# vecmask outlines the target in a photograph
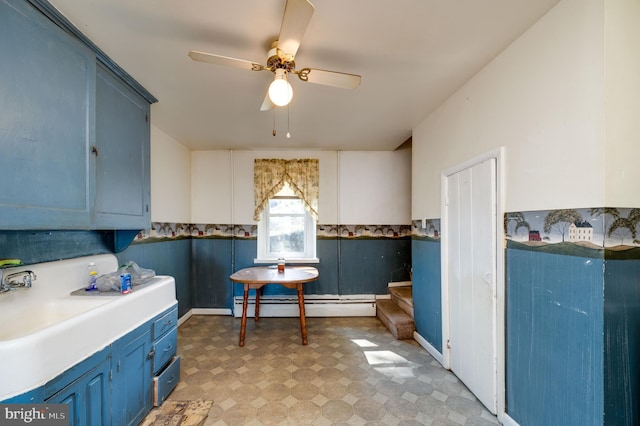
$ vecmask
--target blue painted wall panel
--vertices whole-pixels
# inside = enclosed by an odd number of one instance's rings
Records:
[[[507,253],[506,348],[507,413],[520,425],[601,425],[603,421],[603,291],[603,260],[509,249]]]
[[[204,239],[192,239],[191,268],[193,287],[193,304],[195,308],[230,308],[232,304],[232,285],[229,277],[232,273],[233,239]]]
[[[236,271],[240,269],[255,266],[254,261],[257,255],[257,239],[233,239],[233,270]],[[233,284],[233,296],[242,296],[242,285],[238,284]]]
[[[416,331],[442,354],[442,314],[441,291],[441,264],[440,241],[424,240],[426,239],[412,238],[413,286],[414,311]]]
[[[178,308],[179,316],[183,315],[193,308],[192,295],[193,291],[191,285],[191,240],[185,239],[180,240],[175,240],[151,243],[133,244],[123,251],[115,255],[121,264],[130,260],[136,262],[139,266],[155,270],[156,274],[174,276],[176,284],[176,295],[178,302]]]
[[[605,381],[604,417],[606,425],[636,425],[640,424],[640,310],[640,260],[607,260],[605,265],[604,320],[605,334],[604,338],[605,352],[604,367]]]
[[[387,294],[387,284],[394,279],[394,272],[411,265],[411,238],[350,239],[345,238],[338,241],[339,247],[340,294]]]
[[[16,231],[0,230],[0,258],[18,258],[26,265],[97,254],[112,254],[112,241],[113,237],[109,232],[93,231],[70,231],[50,230]]]
[[[338,254],[338,239],[319,239],[316,246],[317,252],[317,256],[320,260],[320,264],[311,265],[318,269],[320,276],[318,280],[312,285],[308,286],[306,290],[307,294],[342,294],[339,281]]]

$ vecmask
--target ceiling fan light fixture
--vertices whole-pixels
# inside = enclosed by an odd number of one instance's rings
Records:
[[[292,86],[287,80],[286,70],[281,68],[275,69],[275,76],[273,81],[269,87],[268,92],[270,100],[277,106],[286,106],[292,100],[293,94]]]

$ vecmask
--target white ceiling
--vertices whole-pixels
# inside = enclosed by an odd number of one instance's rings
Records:
[[[152,108],[152,124],[190,149],[319,149],[342,150],[393,150],[411,137],[412,128],[556,4],[556,0],[313,0],[315,12],[296,57],[296,68],[310,67],[363,75],[361,85],[353,91],[312,84],[293,79],[294,98],[288,110],[291,139],[287,139],[287,107],[267,112],[258,111],[273,75],[268,72],[254,72],[192,61],[187,55],[189,50],[198,50],[265,64],[268,45],[278,36],[286,0],[49,0],[79,29],[159,100]],[[274,120],[278,135],[272,135]]]

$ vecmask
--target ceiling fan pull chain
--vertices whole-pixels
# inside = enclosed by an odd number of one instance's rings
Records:
[[[276,134],[275,117],[275,109],[273,109],[273,127],[272,134],[275,138]]]
[[[286,138],[289,139],[291,138],[290,129],[290,104],[288,104],[287,107],[287,129]]]

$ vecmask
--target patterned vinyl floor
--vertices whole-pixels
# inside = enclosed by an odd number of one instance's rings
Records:
[[[168,400],[213,400],[213,405],[204,425],[488,425],[499,423],[454,375],[446,370],[413,340],[396,341],[375,317],[307,318],[309,345],[301,346],[298,318],[261,318],[256,324],[252,318],[248,320],[245,348],[238,347],[240,319],[223,316],[192,316],[179,329],[178,351],[181,358],[181,380]]]

